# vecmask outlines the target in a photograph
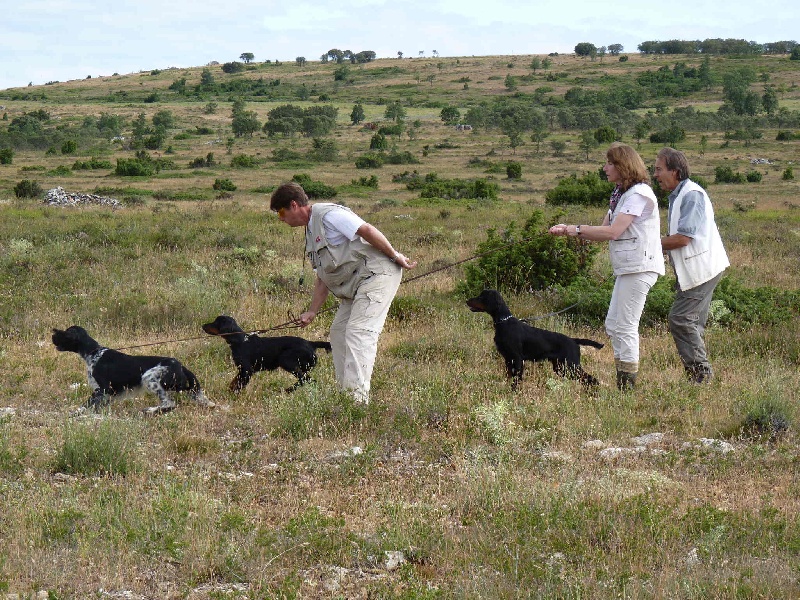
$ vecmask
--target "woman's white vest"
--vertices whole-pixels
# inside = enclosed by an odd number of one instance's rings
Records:
[[[306,234],[306,251],[317,275],[336,297],[346,299],[353,299],[360,283],[376,274],[389,274],[400,268],[384,254],[359,237],[352,241],[348,240],[336,246],[330,245],[326,237],[322,218],[332,210],[351,210],[346,207],[331,203],[319,203],[312,206],[311,215]]]
[[[685,194],[690,191],[696,191],[702,194],[705,204],[705,218],[701,226],[692,239],[691,243],[686,246],[669,251],[681,291],[694,288],[710,280],[726,269],[730,264],[715,221],[713,208],[710,200],[704,189],[693,181],[687,179],[671,206],[667,234],[670,235],[677,232],[680,215],[680,207]]]
[[[637,194],[647,197],[653,202],[654,207],[650,215],[643,220],[634,220],[618,239],[610,241],[610,257],[614,275],[620,275],[645,272],[654,272],[664,276],[665,269],[660,240],[660,225],[659,214],[656,197],[649,185],[640,183],[629,188],[620,198],[613,212],[609,212],[609,224],[618,216],[625,203],[632,195]]]

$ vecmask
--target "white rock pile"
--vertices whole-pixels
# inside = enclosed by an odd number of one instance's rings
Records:
[[[105,197],[93,194],[77,193],[66,192],[61,186],[48,190],[44,202],[49,205],[56,206],[60,206],[103,205],[118,208],[124,206],[121,202],[113,198]]]

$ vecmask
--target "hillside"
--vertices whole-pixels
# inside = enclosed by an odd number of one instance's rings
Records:
[[[258,63],[228,75],[220,65],[125,74],[0,91],[0,506],[0,599],[416,598],[794,598],[800,596],[796,559],[800,543],[798,392],[800,388],[800,63],[785,56],[710,57],[632,55],[591,60],[567,56],[511,56],[374,60],[363,65]],[[492,340],[492,321],[464,304],[488,239],[501,239],[521,257],[544,238],[548,223],[600,223],[607,207],[576,193],[569,203],[549,203],[546,196],[562,182],[596,178],[611,138],[636,146],[649,167],[666,138],[687,153],[694,176],[706,182],[731,264],[717,293],[706,337],[717,378],[704,387],[687,383],[665,321],[675,286],[671,268],[651,291],[641,332],[642,364],[638,388],[628,395],[615,389],[614,357],[602,324],[613,280],[605,244],[582,255],[587,261],[579,278],[537,288],[527,279],[504,294],[514,314],[541,327],[607,344],[583,351],[582,366],[602,382],[595,394],[554,375],[549,364],[529,364],[519,390],[512,391]],[[235,372],[227,345],[200,327],[223,313],[266,336],[307,309],[313,278],[303,254],[303,236],[267,210],[275,186],[297,177],[320,198],[344,203],[376,226],[419,266],[406,274],[381,337],[370,405],[359,405],[335,389],[331,356],[320,350],[313,383],[287,394],[294,377],[282,371],[258,373],[242,393],[229,391]],[[208,410],[181,396],[176,411],[156,417],[142,415],[153,395],[119,398],[98,414],[69,415],[89,397],[85,362],[53,347],[52,329],[82,325],[102,344],[134,354],[172,355],[192,369],[217,407]],[[531,254],[530,271],[557,270],[565,254]],[[328,340],[331,312],[293,335]],[[501,284],[515,262],[496,260],[485,285]]]

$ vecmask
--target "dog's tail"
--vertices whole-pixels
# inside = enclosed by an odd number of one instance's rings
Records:
[[[201,386],[199,381],[192,371],[181,364],[183,375],[185,379],[179,388],[183,391],[188,391],[195,394],[202,392]]]
[[[604,347],[604,344],[597,342],[593,340],[580,338],[571,338],[580,345],[591,346],[599,349]]]
[[[331,346],[330,342],[320,341],[311,341],[310,343],[312,344],[315,349],[324,349],[328,352],[331,352]]]

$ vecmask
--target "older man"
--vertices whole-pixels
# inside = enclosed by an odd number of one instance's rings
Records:
[[[655,164],[654,176],[662,188],[670,192],[667,225],[667,235],[661,239],[662,249],[668,253],[677,277],[676,298],[669,314],[669,327],[688,378],[695,383],[709,382],[713,375],[703,338],[713,293],[725,270],[730,264],[715,221],[713,208],[708,195],[703,188],[689,178],[689,166],[684,154],[672,148],[664,148],[659,152]]]
[[[308,198],[301,186],[295,183],[287,183],[278,187],[271,197],[270,208],[277,213],[280,220],[293,227],[304,227],[306,232],[306,250],[316,274],[316,279],[309,309],[297,319],[303,327],[312,322],[330,292],[340,299],[340,304],[330,330],[330,338],[337,384],[354,394],[356,401],[367,404],[369,400],[371,378],[379,338],[392,301],[401,282],[402,270],[414,268],[417,263],[396,251],[383,233],[344,206],[330,203],[309,204]]]

